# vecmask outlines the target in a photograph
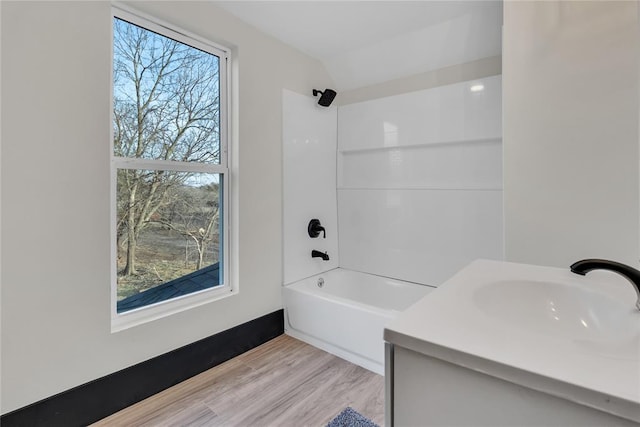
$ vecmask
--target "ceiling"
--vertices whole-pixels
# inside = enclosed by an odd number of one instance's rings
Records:
[[[357,1],[353,0],[335,1],[253,1],[237,0],[233,1],[215,1],[216,4],[256,28],[322,61],[340,91],[349,90],[445,67],[501,54],[502,1],[429,1],[425,0],[403,1],[397,0]]]

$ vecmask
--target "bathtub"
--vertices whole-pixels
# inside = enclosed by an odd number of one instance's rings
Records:
[[[285,332],[289,335],[380,374],[384,373],[384,353],[383,330],[387,322],[431,291],[432,287],[387,278],[340,268],[326,272],[282,287],[285,310]]]

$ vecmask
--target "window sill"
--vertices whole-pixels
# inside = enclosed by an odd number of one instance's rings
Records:
[[[113,333],[121,331],[175,314],[184,311],[212,302],[220,300],[237,294],[239,292],[228,286],[221,286],[204,290],[143,307],[122,313],[112,315],[111,322],[111,332]],[[115,307],[112,307],[112,313],[115,313]]]

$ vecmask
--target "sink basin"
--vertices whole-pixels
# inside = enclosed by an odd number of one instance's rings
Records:
[[[527,280],[506,280],[487,283],[475,289],[472,297],[477,308],[489,316],[501,321],[515,324],[532,332],[554,336],[568,340],[602,354],[618,358],[637,358],[640,351],[640,319],[632,301],[625,303],[601,293],[573,284]]]

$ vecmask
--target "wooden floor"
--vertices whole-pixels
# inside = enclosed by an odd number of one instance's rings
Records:
[[[380,376],[286,335],[283,335],[269,342],[98,422],[94,426],[279,426],[285,427],[323,426],[349,405],[381,426],[384,422],[384,378]]]

